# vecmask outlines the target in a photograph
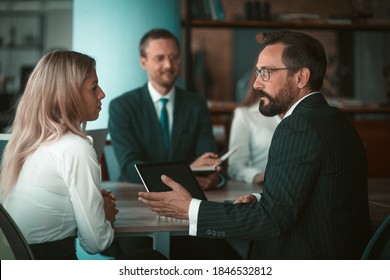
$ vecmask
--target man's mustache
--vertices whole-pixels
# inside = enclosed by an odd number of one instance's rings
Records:
[[[269,99],[270,100],[272,100],[272,98],[269,94],[262,90],[255,90],[255,94],[259,96],[257,97],[265,97]]]

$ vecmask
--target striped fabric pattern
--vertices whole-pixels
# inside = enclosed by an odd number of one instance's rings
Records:
[[[207,237],[222,237],[255,240],[251,257],[255,259],[358,259],[371,234],[368,206],[366,157],[363,144],[350,122],[339,110],[329,107],[326,101],[321,94],[315,94],[304,99],[295,109],[292,115],[283,120],[276,129],[270,148],[263,194],[260,202],[250,205],[230,205],[203,201],[200,206],[198,220],[197,235]]]

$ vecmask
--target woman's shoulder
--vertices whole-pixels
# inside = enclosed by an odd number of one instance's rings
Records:
[[[49,142],[47,146],[50,150],[54,151],[57,153],[64,153],[71,154],[84,153],[89,150],[91,149],[93,150],[92,142],[87,138],[85,138],[70,132],[69,132],[59,137],[61,138],[52,143]]]
[[[239,106],[235,108],[234,113],[236,115],[247,115],[260,114],[260,112],[258,110],[258,105],[256,104],[249,106]]]
[[[58,141],[59,143],[66,144],[77,144],[82,145],[87,144],[91,141],[86,137],[88,136],[84,137],[78,135],[71,132],[68,132],[61,136],[61,137]]]

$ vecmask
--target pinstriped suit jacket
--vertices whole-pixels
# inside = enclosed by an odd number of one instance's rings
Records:
[[[124,94],[112,100],[109,109],[109,127],[112,144],[121,169],[121,179],[131,182],[141,183],[140,179],[134,167],[134,163],[151,162],[156,162],[170,160],[184,160],[191,162],[201,155],[206,152],[217,152],[216,142],[213,135],[211,119],[206,100],[197,94],[177,88],[175,94],[174,117],[171,139],[172,146],[170,155],[166,155],[162,132],[156,111],[148,90],[147,83],[144,86]]]
[[[366,163],[366,157],[364,147],[360,138],[348,119],[338,110],[329,106],[321,94],[314,94],[301,101],[290,116],[283,120],[276,129],[270,148],[263,194],[259,202],[248,205],[231,205],[203,201],[200,206],[198,218],[197,235],[205,237],[215,237],[236,238],[254,240],[251,258],[260,259],[358,259],[371,234],[368,206]]]

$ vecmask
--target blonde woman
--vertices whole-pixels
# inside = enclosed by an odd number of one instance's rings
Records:
[[[5,149],[2,161],[0,189],[2,203],[13,218],[31,247],[36,259],[77,259],[75,247],[75,237],[79,238],[81,247],[91,254],[95,254],[105,249],[112,243],[114,236],[112,224],[118,211],[113,201],[115,197],[108,192],[100,189],[100,177],[97,157],[92,145],[85,132],[86,122],[97,119],[101,108],[101,100],[106,96],[99,86],[95,68],[95,60],[87,55],[70,51],[54,51],[45,55],[37,64],[28,81],[24,92],[18,104],[12,130],[12,135]]]

